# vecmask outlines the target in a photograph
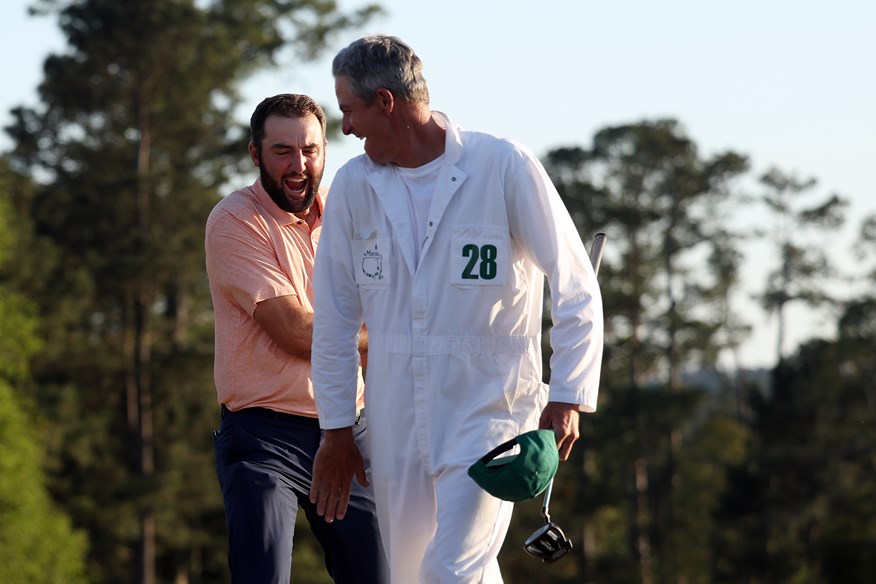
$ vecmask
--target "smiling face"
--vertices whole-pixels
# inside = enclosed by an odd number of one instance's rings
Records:
[[[339,75],[335,80],[335,89],[339,107],[342,114],[342,130],[345,135],[354,135],[364,141],[364,151],[375,164],[386,164],[392,162],[395,155],[392,149],[397,143],[388,116],[392,106],[386,101],[392,97],[387,90],[379,90],[370,104],[366,104],[361,98],[355,95],[347,78]]]
[[[275,203],[283,210],[297,215],[306,216],[315,198],[324,172],[325,160],[325,143],[320,122],[313,114],[302,117],[288,117],[271,114],[265,121],[263,138],[259,147],[250,142],[249,148],[252,161],[260,170],[262,185]]]

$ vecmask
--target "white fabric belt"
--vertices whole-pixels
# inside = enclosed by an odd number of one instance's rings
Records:
[[[422,355],[505,353],[521,354],[540,347],[541,335],[476,336],[439,336],[413,337],[409,335],[395,334],[382,334],[369,331],[368,339],[369,351],[388,353]]]

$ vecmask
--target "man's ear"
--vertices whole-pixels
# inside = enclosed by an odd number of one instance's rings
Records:
[[[387,114],[392,112],[394,108],[394,95],[389,89],[383,88],[379,88],[376,92],[376,98],[381,108]]]
[[[258,150],[252,141],[251,141],[248,146],[250,157],[255,167],[259,168],[260,164]]]

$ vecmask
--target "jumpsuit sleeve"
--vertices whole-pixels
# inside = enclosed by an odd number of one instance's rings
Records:
[[[324,210],[324,219],[314,266],[314,327],[311,362],[314,394],[321,427],[325,429],[343,428],[354,425],[357,410],[358,334],[362,325],[362,308],[352,266],[351,243],[353,225],[347,199],[351,191],[340,171],[334,182]]]
[[[505,186],[506,200],[512,237],[522,246],[529,258],[546,274],[551,294],[551,358],[550,401],[579,404],[580,411],[591,412],[596,410],[603,349],[603,318],[601,293],[588,254],[569,213],[543,167],[529,151],[521,147],[515,154],[518,158],[507,168]]]

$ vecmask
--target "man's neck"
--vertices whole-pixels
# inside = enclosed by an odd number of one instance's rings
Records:
[[[320,216],[317,203],[315,201],[307,210],[293,214],[298,218],[304,220],[311,229],[312,229],[317,220]]]
[[[404,156],[393,162],[395,165],[404,168],[418,168],[436,159],[444,153],[445,147],[446,130],[436,122],[435,118],[428,109],[418,120],[416,115],[401,131],[402,141],[408,145],[404,150]]]

